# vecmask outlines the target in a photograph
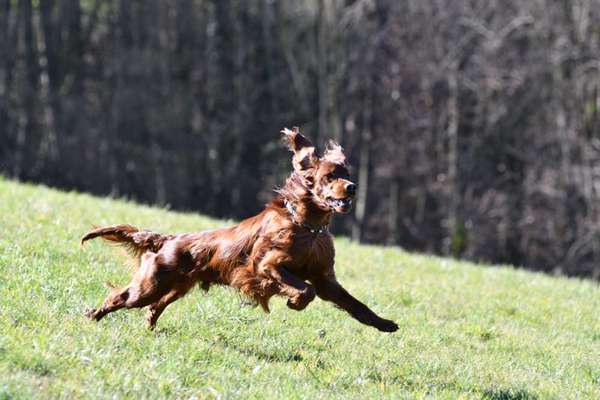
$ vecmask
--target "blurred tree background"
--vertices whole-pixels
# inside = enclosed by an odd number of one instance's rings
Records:
[[[600,0],[400,0],[171,0],[159,1],[105,0],[0,0],[0,172],[9,177],[104,195],[120,196],[221,217],[241,218],[258,211],[290,170],[289,155],[278,143],[280,128],[297,124],[320,145],[331,136],[346,148],[359,186],[359,201],[352,217],[335,219],[334,231],[362,241],[397,244],[407,249],[499,263],[508,263],[551,272],[600,278]]]

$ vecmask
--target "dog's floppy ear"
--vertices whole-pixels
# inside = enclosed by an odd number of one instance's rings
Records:
[[[315,153],[315,148],[311,141],[300,133],[298,127],[293,127],[292,130],[285,128],[281,131],[284,140],[287,146],[294,154],[292,162],[294,169],[298,171],[301,171],[309,169],[315,166],[318,161],[318,158]]]
[[[323,158],[324,159],[336,164],[345,164],[346,157],[341,146],[336,142],[334,140],[330,140],[327,145]]]

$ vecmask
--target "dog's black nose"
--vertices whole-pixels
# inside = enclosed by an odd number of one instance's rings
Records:
[[[351,183],[347,185],[345,189],[348,195],[355,195],[356,191],[356,185],[352,183]]]

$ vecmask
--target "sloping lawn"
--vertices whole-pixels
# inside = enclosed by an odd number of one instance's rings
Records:
[[[213,288],[207,294],[197,289],[167,309],[154,332],[145,330],[142,310],[115,312],[96,324],[82,317],[86,308],[98,305],[109,291],[104,282],[126,284],[132,272],[122,251],[96,240],[81,248],[78,239],[94,224],[126,223],[167,233],[207,229],[229,223],[198,216],[17,183],[0,179],[0,399],[25,398],[291,398],[295,399],[354,398],[600,399],[600,289],[597,283],[548,276],[500,267],[484,267],[440,258],[409,254],[395,248],[356,245],[343,238],[336,240],[338,280],[382,316],[398,321],[400,331],[386,335],[355,321],[326,302],[317,300],[301,313],[286,309],[283,299],[273,299],[271,315],[244,305],[236,292],[228,288]]]

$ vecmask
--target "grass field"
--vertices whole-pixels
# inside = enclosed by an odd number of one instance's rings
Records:
[[[283,299],[272,300],[272,313],[266,316],[260,309],[243,306],[237,293],[227,288],[213,288],[207,295],[198,289],[168,308],[154,332],[145,330],[142,310],[113,313],[97,324],[83,318],[84,309],[99,304],[108,291],[103,282],[127,283],[132,267],[124,267],[125,256],[118,250],[98,240],[81,249],[77,240],[91,225],[124,222],[169,233],[206,229],[226,223],[191,214],[178,213],[133,204],[0,180],[0,399],[25,398],[318,398],[369,398],[600,399],[600,289],[596,283],[541,275],[502,267],[480,267],[467,263],[403,252],[399,249],[356,245],[343,238],[337,240],[337,270],[340,281],[355,295],[385,317],[395,319],[401,328],[392,335],[361,325],[327,303],[317,300],[301,313],[286,309]]]

